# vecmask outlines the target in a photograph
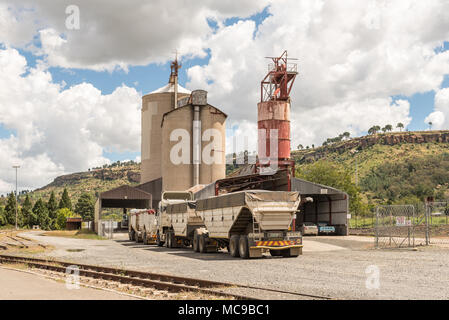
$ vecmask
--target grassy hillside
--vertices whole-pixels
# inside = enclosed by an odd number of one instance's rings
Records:
[[[51,183],[43,187],[30,192],[29,195],[33,203],[40,198],[47,201],[53,190],[59,202],[60,198],[64,189],[66,187],[73,204],[75,204],[80,195],[84,192],[90,193],[96,197],[100,193],[124,184],[137,185],[140,180],[140,164],[132,163],[118,164],[116,163],[108,167],[99,169],[95,169],[85,172],[75,173],[58,177]]]
[[[292,156],[300,173],[306,173],[319,163],[331,163],[337,165],[351,176],[351,180],[355,182],[356,163],[358,184],[361,192],[360,196],[363,202],[368,204],[389,203],[413,200],[425,194],[431,193],[438,198],[449,199],[449,131],[426,131],[424,132],[402,132],[378,134],[355,138],[330,144],[320,147],[292,151]],[[132,163],[115,163],[107,167],[58,177],[50,184],[29,193],[33,203],[40,197],[47,201],[51,192],[54,191],[58,201],[64,188],[67,188],[74,205],[82,192],[88,192],[95,196],[102,192],[119,186],[123,184],[136,185],[140,182],[140,164]],[[227,172],[231,172],[236,169],[234,165],[227,165]]]
[[[331,162],[337,164],[352,175],[352,182],[356,181],[356,166],[357,168],[357,180],[365,203],[394,203],[410,201],[421,199],[430,194],[441,199],[449,198],[449,131],[428,131],[426,132],[415,132],[380,134],[362,137],[340,142],[332,145],[312,149],[293,151],[293,157],[296,161],[298,172],[303,173],[308,171],[319,163]]]

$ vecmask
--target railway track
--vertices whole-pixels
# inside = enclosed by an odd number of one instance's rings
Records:
[[[264,288],[259,287],[199,279],[155,273],[91,265],[33,258],[9,255],[0,255],[0,263],[7,263],[14,264],[21,263],[26,264],[32,267],[56,272],[66,274],[67,267],[75,265],[79,268],[79,275],[91,278],[117,282],[147,288],[152,288],[172,292],[193,292],[220,297],[239,300],[258,300],[258,298],[224,291],[234,288],[249,289],[256,291],[267,292],[299,297],[310,299],[326,300],[333,299],[330,297],[306,294],[281,290]]]

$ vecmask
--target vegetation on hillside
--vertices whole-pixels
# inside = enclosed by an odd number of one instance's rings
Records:
[[[82,217],[84,221],[89,221],[93,220],[94,212],[94,200],[90,194],[84,192],[78,199],[75,206],[75,212],[72,212],[72,206],[70,196],[65,188],[57,206],[55,194],[52,192],[48,201],[46,202],[40,197],[33,205],[28,194],[26,194],[25,199],[21,205],[17,208],[17,225],[21,228],[31,228],[35,225],[39,225],[40,228],[46,230],[61,230],[65,228],[67,217]],[[14,226],[16,221],[16,204],[15,193],[9,193],[5,206],[0,205],[0,227],[5,226]]]
[[[373,199],[379,199],[391,203],[396,203],[405,200],[409,201],[414,198],[421,201],[428,197],[433,197],[436,199],[446,199],[449,185],[449,151],[441,154],[433,155],[419,156],[405,159],[399,162],[395,161],[388,161],[373,168],[361,179],[360,185],[363,191],[367,192]]]

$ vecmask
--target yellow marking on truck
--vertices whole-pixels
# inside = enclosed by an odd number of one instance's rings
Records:
[[[301,248],[304,246],[302,245],[291,245],[275,247],[271,246],[259,245],[261,246],[257,245],[259,246],[252,246],[249,248],[254,249],[271,249],[275,248],[280,250],[292,248]]]

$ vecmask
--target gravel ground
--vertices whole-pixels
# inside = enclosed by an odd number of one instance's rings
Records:
[[[354,236],[340,237],[307,237],[304,241],[304,254],[296,258],[283,258],[267,256],[261,259],[245,260],[232,258],[225,252],[206,254],[195,253],[190,249],[169,249],[133,243],[124,239],[106,240],[84,240],[56,237],[40,236],[38,232],[28,232],[23,235],[54,247],[53,251],[33,255],[83,263],[117,267],[186,276],[291,291],[307,294],[327,296],[338,299],[449,299],[449,250],[433,246],[411,250],[373,250],[373,238]],[[365,284],[368,276],[365,272],[370,265],[378,267],[380,272],[378,289],[367,289]],[[273,293],[266,293],[262,298],[282,299],[286,296]],[[289,295],[290,300],[296,298]]]

